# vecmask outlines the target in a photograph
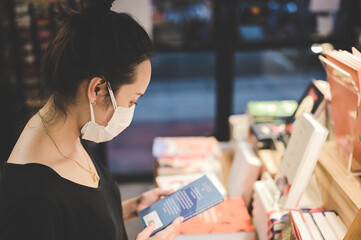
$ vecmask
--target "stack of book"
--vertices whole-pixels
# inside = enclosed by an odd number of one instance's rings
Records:
[[[315,209],[292,209],[287,212],[275,212],[270,214],[269,225],[270,226],[268,239],[295,239],[299,240],[304,239],[312,239],[317,240],[330,239],[339,240],[344,239],[347,232],[346,226],[335,211],[325,211],[319,207]]]
[[[250,215],[242,197],[228,197],[228,192],[220,180],[222,153],[219,142],[213,137],[158,137],[154,139],[153,148],[153,154],[157,159],[157,165],[155,182],[156,186],[165,189],[171,189],[178,190],[205,175],[206,175],[221,195],[225,198],[224,202],[182,223],[178,233],[177,239],[210,239],[208,238],[221,240],[226,239],[254,239],[255,234]]]
[[[312,114],[304,112],[297,120],[292,134],[282,161],[280,169],[274,180],[266,174],[261,181],[257,181],[254,185],[254,191],[253,212],[254,222],[259,234],[260,239],[268,239],[270,234],[268,229],[270,225],[266,216],[275,211],[291,209],[301,207],[310,207],[312,208],[320,206],[322,203],[318,201],[316,197],[306,191],[307,186],[312,178],[312,174],[322,148],[327,137],[328,131]]]
[[[153,154],[157,159],[158,166],[156,172],[156,176],[180,174],[206,172],[214,172],[220,179],[221,173],[221,166],[222,152],[218,141],[213,137],[156,137],[153,143]]]
[[[219,143],[214,137],[158,137],[154,139],[153,146],[153,154],[157,159],[157,164],[155,182],[158,187],[177,190],[199,178],[204,175],[207,175],[212,182],[223,196],[227,196],[227,192],[221,181],[221,173],[222,169],[221,165],[222,153]]]

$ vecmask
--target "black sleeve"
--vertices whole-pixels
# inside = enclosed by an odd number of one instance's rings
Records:
[[[34,199],[26,199],[15,205],[11,212],[5,227],[4,227],[1,240],[22,240],[26,239],[47,240],[57,240],[61,238],[60,236],[61,232],[60,230],[61,226],[58,214],[56,214],[55,208],[51,206],[52,205],[42,199],[32,198]]]

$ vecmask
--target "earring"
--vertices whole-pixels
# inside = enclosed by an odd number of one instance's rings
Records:
[[[96,104],[96,100],[95,99],[93,103],[90,104],[95,105]]]

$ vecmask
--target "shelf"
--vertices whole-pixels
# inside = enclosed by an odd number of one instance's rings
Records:
[[[323,205],[323,209],[336,210],[347,227],[349,227],[353,221],[361,207],[361,180],[359,177],[348,174],[345,166],[341,161],[341,157],[337,150],[336,143],[334,142],[326,142],[324,147],[320,155],[318,164],[317,165],[315,171],[320,188],[324,204]]]

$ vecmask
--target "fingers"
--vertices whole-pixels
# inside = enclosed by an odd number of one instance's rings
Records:
[[[154,224],[155,223],[151,222],[148,227],[146,227],[143,231],[138,234],[136,240],[143,240],[148,239],[150,235],[151,235],[154,230]]]
[[[156,188],[156,193],[160,196],[166,196],[171,194],[174,193],[174,189],[166,189]]]
[[[179,217],[173,221],[172,224],[171,224],[162,231],[163,234],[167,235],[171,235],[175,234],[178,229],[180,225],[184,220],[184,218],[183,217]]]

